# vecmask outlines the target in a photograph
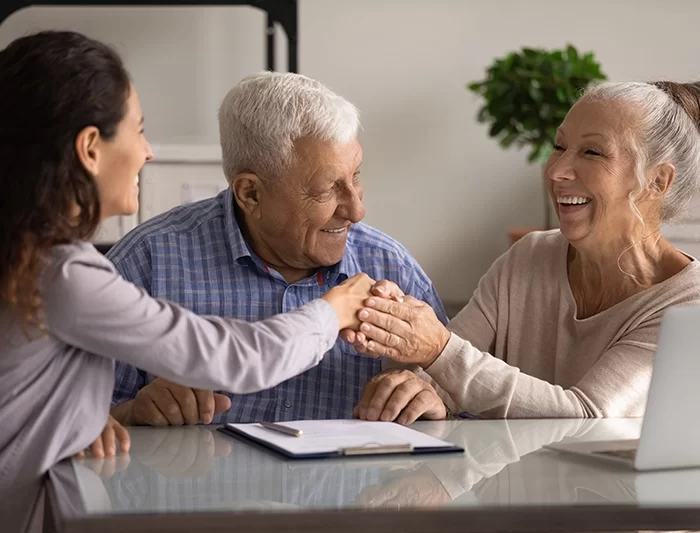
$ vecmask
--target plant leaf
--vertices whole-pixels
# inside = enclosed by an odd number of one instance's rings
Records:
[[[483,104],[475,117],[478,121],[489,125],[489,136],[494,137],[504,149],[514,145],[525,145],[531,148],[527,159],[531,161],[546,159],[549,155],[557,129],[582,90],[593,81],[607,79],[592,51],[581,54],[571,43],[560,49],[548,50],[526,47],[495,59],[486,69],[486,76],[484,80],[468,83],[467,89],[483,98]]]

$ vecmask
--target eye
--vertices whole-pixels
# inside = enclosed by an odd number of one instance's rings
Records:
[[[355,182],[359,182],[360,180],[360,173],[358,170],[353,176],[353,181]]]
[[[561,145],[555,144],[553,146],[553,150],[556,151],[564,151],[565,149]]]
[[[601,156],[602,154],[598,151],[593,149],[589,149],[584,152],[588,155],[597,156]]]

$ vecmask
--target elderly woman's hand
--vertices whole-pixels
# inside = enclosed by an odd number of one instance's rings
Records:
[[[424,368],[429,367],[443,351],[450,338],[450,333],[437,318],[432,308],[425,303],[410,296],[406,296],[403,302],[374,297],[367,299],[365,308],[361,309],[358,314],[361,324],[354,342],[355,348],[360,352],[374,357],[385,356],[400,363],[417,364]]]
[[[403,303],[405,295],[396,283],[386,280],[380,280],[374,284],[370,290],[372,295],[379,296],[377,297],[391,299]],[[340,331],[340,337],[348,343],[355,344],[357,337],[357,332],[352,329],[344,329]]]

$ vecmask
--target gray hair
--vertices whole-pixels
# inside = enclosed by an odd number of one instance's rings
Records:
[[[252,172],[264,179],[274,179],[283,175],[294,162],[294,140],[308,137],[324,141],[346,143],[357,137],[360,126],[359,113],[355,106],[317,81],[302,75],[291,73],[262,72],[242,79],[225,97],[219,111],[219,128],[224,172],[229,183],[240,172]]]
[[[641,220],[641,216],[634,201],[651,183],[647,176],[649,168],[665,162],[675,167],[675,178],[661,205],[660,218],[662,222],[671,222],[681,217],[685,212],[700,183],[700,93],[697,86],[670,82],[644,83],[638,82],[606,82],[590,86],[581,98],[591,98],[618,103],[638,111],[642,126],[631,130],[631,150],[636,161],[636,176],[640,187],[630,198],[632,208]]]

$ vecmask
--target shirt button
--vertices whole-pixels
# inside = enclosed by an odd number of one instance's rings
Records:
[[[284,403],[285,408],[290,408],[292,405],[290,401],[289,400],[285,400]]]

